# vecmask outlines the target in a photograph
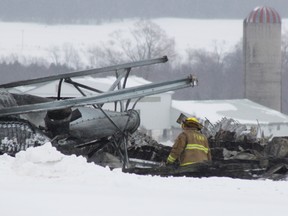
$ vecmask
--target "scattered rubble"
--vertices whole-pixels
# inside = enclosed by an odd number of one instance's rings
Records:
[[[15,117],[3,118],[0,119],[0,153],[6,153],[12,156],[22,150],[44,144],[49,141],[61,152],[68,155],[72,154],[81,155],[87,158],[87,162],[93,162],[102,166],[107,166],[111,168],[122,167],[124,172],[146,175],[175,176],[205,177],[214,176],[223,176],[235,178],[252,179],[259,179],[259,178],[279,180],[287,179],[288,173],[288,137],[266,137],[262,134],[259,139],[257,127],[248,128],[233,119],[223,118],[214,125],[206,122],[203,132],[209,139],[210,146],[213,160],[211,163],[195,164],[184,168],[168,167],[164,165],[172,147],[158,143],[146,134],[138,130],[132,134],[128,135],[127,146],[126,147],[130,163],[123,167],[123,162],[119,156],[125,149],[123,137],[115,135],[101,139],[95,140],[85,143],[73,136],[61,135],[57,136],[53,139],[49,139],[41,130],[26,120]],[[122,152],[114,146],[120,145]]]
[[[141,174],[145,174],[165,176],[183,176],[198,177],[221,176],[236,178],[251,179],[261,179],[286,180],[288,176],[288,137],[265,137],[262,133],[260,139],[257,135],[258,128],[254,127],[248,129],[245,125],[241,124],[233,119],[223,118],[214,125],[206,121],[203,133],[208,137],[213,161],[211,162],[199,164],[194,164],[190,166],[177,168],[165,166],[147,169],[135,167],[124,170],[125,172]],[[168,146],[166,147],[165,152],[157,151],[159,153],[158,158],[162,158],[163,163],[166,159],[170,151]],[[161,150],[161,145],[159,147]]]

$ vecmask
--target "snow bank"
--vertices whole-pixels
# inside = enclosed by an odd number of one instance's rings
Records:
[[[39,177],[44,178],[60,178],[64,179],[71,178],[85,178],[89,179],[95,175],[99,176],[99,174],[104,173],[108,176],[113,173],[110,169],[101,167],[96,165],[92,163],[88,163],[84,157],[80,156],[72,155],[70,156],[64,155],[58,151],[49,142],[44,145],[39,147],[29,148],[25,151],[20,152],[13,158],[6,155],[2,156],[1,159],[6,166],[6,170],[9,170],[9,166],[16,176],[23,176],[37,178]]]
[[[0,191],[1,215],[37,216],[36,215],[46,216],[67,215],[72,216],[86,215],[114,215],[118,214],[133,215],[173,215],[178,214],[225,215],[249,215],[253,212],[259,215],[269,215],[273,214],[286,215],[288,196],[288,181],[276,182],[268,180],[260,180],[256,181],[225,178],[199,178],[171,177],[167,178],[147,176],[139,176],[132,174],[126,174],[118,170],[111,171],[107,168],[100,167],[91,163],[87,163],[83,157],[69,156],[63,155],[48,143],[43,146],[32,148],[17,154],[15,158],[4,155],[0,156]]]

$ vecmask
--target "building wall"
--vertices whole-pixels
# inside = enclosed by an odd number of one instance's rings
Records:
[[[140,110],[140,115],[141,121],[140,125],[144,127],[145,129],[150,130],[159,130],[170,129],[170,119],[171,99],[171,95],[170,93],[166,93],[164,94],[151,96],[144,98],[136,105],[136,109]],[[151,101],[152,98],[155,101]]]
[[[253,101],[281,112],[281,23],[248,23],[244,21],[244,29],[243,44],[245,68],[245,97]]]
[[[171,125],[170,124],[170,120],[171,98],[171,93],[165,93],[161,94],[150,96],[145,97],[138,101],[135,107],[135,111],[136,110],[139,112],[140,116],[140,127],[147,130],[161,130],[170,129]],[[114,104],[108,103],[103,106],[104,109],[113,110],[114,110]],[[131,109],[134,104],[135,100],[132,100],[131,104],[130,102],[129,109],[130,107]]]

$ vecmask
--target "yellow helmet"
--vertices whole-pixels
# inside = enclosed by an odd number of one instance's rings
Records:
[[[199,124],[199,120],[197,118],[193,117],[189,117],[187,118],[183,121],[183,125],[186,127],[191,127],[198,128],[200,131],[203,127],[203,126],[200,122]]]
[[[189,117],[184,120],[187,122],[194,122],[199,123],[199,120],[197,118],[193,117]]]

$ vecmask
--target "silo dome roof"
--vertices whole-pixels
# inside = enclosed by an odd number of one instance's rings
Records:
[[[279,14],[275,9],[270,7],[263,6],[261,7],[257,7],[252,11],[250,13],[246,18],[244,21],[247,23],[272,23],[272,24],[276,23],[280,24],[281,22],[281,18]]]

